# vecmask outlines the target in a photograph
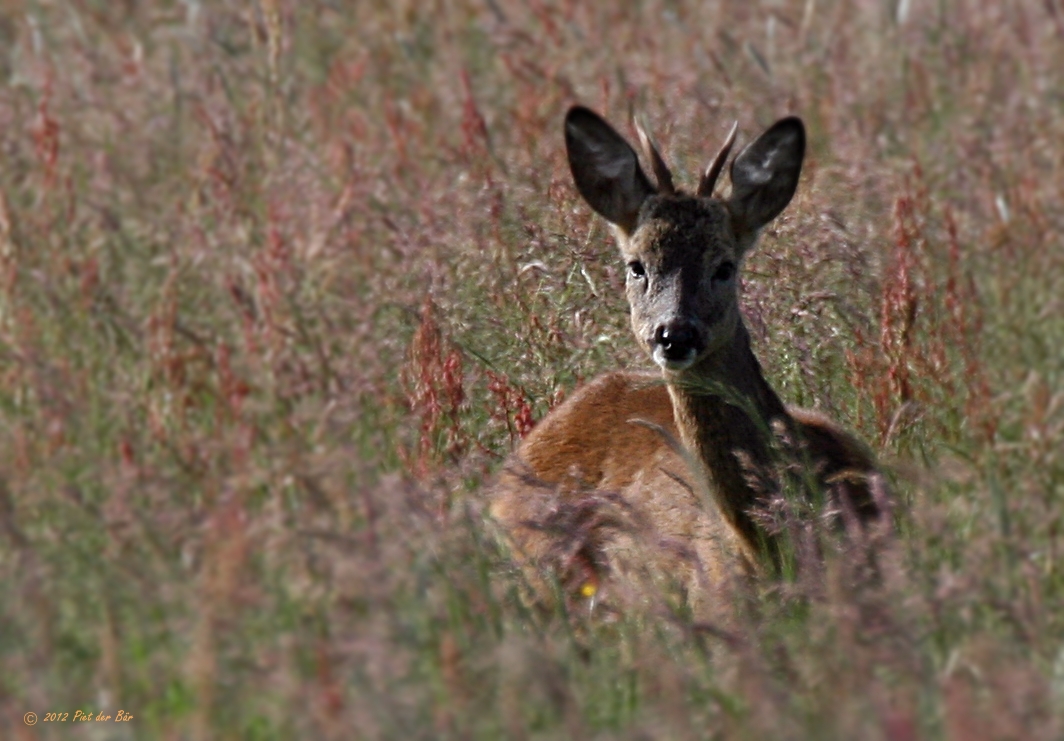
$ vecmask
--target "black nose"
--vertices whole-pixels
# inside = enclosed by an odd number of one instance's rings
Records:
[[[700,338],[693,325],[689,321],[677,320],[659,326],[655,333],[655,344],[663,350],[666,359],[672,361],[682,361],[700,353],[702,349]]]

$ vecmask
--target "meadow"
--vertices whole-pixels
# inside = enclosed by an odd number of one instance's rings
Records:
[[[1064,732],[1064,8],[1060,0],[655,0],[610,4],[552,0],[157,2],[0,0],[0,738],[7,739],[948,739],[1062,739]],[[522,578],[485,515],[485,485],[523,433],[582,382],[607,369],[650,365],[628,329],[622,265],[606,227],[576,195],[565,159],[561,120],[573,102],[597,109],[624,130],[631,110],[645,117],[682,185],[691,186],[736,119],[745,142],[781,115],[800,114],[809,130],[809,154],[795,201],[766,231],[743,271],[742,306],[766,373],[786,402],[822,409],[862,436],[880,455],[896,495],[896,536],[884,553],[881,579],[856,579],[844,552],[826,546],[822,563],[797,577],[751,584],[728,625],[701,624],[665,598],[605,621],[594,612],[530,609],[520,598]],[[127,723],[47,720],[77,712],[133,715]]]

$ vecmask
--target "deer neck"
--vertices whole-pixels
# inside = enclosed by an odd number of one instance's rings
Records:
[[[673,404],[676,424],[684,445],[692,452],[722,513],[739,535],[752,558],[766,550],[775,563],[778,557],[776,538],[765,531],[756,521],[753,512],[764,507],[772,491],[753,483],[771,471],[773,455],[773,423],[793,424],[782,402],[765,379],[758,361],[751,349],[748,331],[740,324],[735,341],[727,348],[679,374],[667,374],[666,381]]]

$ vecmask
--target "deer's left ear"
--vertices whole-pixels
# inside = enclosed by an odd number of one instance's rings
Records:
[[[587,203],[599,214],[628,234],[634,230],[640,209],[645,199],[656,191],[640,168],[635,150],[606,121],[587,108],[575,105],[568,113],[565,120],[565,137],[570,168],[577,188]]]
[[[754,234],[779,214],[791,200],[797,187],[805,151],[805,131],[801,120],[795,117],[788,117],[777,122],[743,150],[731,164],[732,192],[727,204],[737,231],[746,234]]]

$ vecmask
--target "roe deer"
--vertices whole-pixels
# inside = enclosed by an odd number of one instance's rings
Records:
[[[702,177],[694,196],[678,191],[660,153],[640,127],[638,138],[655,174],[656,188],[645,175],[631,146],[607,122],[585,107],[572,107],[564,120],[568,159],[576,187],[589,206],[611,224],[627,269],[626,290],[635,336],[661,370],[660,377],[634,372],[610,372],[591,381],[543,419],[514,452],[495,485],[490,510],[509,536],[518,559],[539,566],[552,559],[567,588],[593,595],[600,576],[619,565],[618,543],[632,537],[616,520],[627,513],[656,539],[659,554],[668,550],[666,569],[691,584],[690,575],[717,580],[731,568],[778,562],[782,535],[771,522],[787,477],[810,502],[821,500],[855,522],[880,517],[882,492],[871,453],[859,442],[817,412],[785,407],[764,377],[741,316],[738,300],[738,267],[764,227],[784,209],[796,191],[805,148],[804,124],[794,116],[778,121],[739,154],[732,163],[730,197],[714,198],[714,186],[734,143],[735,128]]]

